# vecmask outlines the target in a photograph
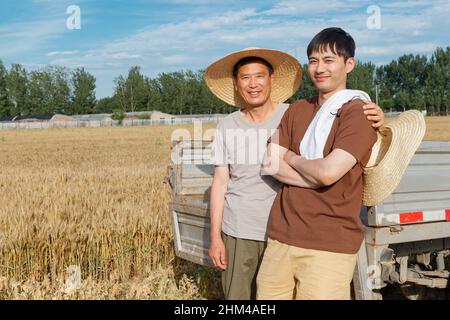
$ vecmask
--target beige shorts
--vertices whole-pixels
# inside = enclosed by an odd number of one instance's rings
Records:
[[[357,254],[347,254],[301,248],[285,244],[269,238],[260,269],[257,278],[257,299],[266,300],[274,299],[283,300],[295,299],[310,300],[350,300],[350,286],[357,258]]]

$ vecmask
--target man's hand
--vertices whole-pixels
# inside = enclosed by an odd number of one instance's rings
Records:
[[[288,150],[285,154],[284,156],[284,160],[292,167],[291,161],[293,157],[297,156],[298,155],[294,152],[290,150]]]
[[[261,175],[269,175],[273,176],[277,174],[279,172],[280,166],[280,158],[282,158],[284,153],[286,149],[276,144],[271,143],[268,147],[263,159],[261,169]]]
[[[227,266],[225,250],[225,246],[222,239],[221,238],[217,238],[215,239],[211,239],[211,242],[209,250],[209,256],[211,257],[213,264],[214,267],[219,268],[222,270],[225,270]]]
[[[366,115],[367,119],[374,122],[372,125],[374,128],[378,128],[384,125],[384,113],[382,109],[376,104],[370,101],[364,100],[365,104],[363,107],[364,111],[365,116]]]

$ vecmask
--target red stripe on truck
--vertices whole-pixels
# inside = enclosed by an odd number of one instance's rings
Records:
[[[445,213],[446,211],[446,220],[449,221],[450,221],[450,209],[446,209]]]
[[[423,221],[423,212],[410,212],[406,213],[401,213],[400,216],[400,223],[408,223],[420,221]]]

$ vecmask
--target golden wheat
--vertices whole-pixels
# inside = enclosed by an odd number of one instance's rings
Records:
[[[0,276],[20,282],[29,281],[41,282],[46,279],[52,284],[64,278],[67,268],[72,265],[80,266],[83,278],[99,283],[126,283],[135,279],[144,279],[153,275],[156,270],[167,270],[168,266],[176,264],[173,251],[171,227],[168,213],[171,196],[170,188],[163,183],[167,167],[170,163],[170,136],[175,127],[158,127],[57,129],[21,131],[5,131],[0,133],[0,202]]]

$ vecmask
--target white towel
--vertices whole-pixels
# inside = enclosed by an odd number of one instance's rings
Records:
[[[323,149],[330,133],[331,128],[338,111],[342,106],[344,104],[351,100],[359,98],[371,101],[369,96],[365,91],[344,89],[334,94],[329,98],[326,101],[321,107],[310,124],[299,146],[300,155],[309,160],[318,159],[323,158]]]

